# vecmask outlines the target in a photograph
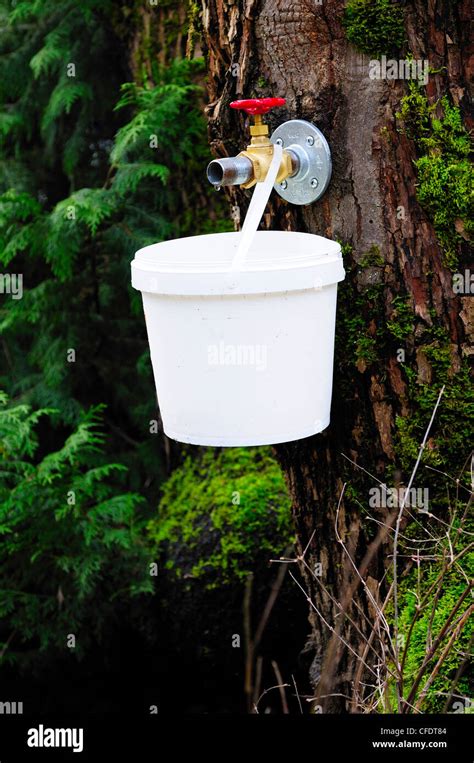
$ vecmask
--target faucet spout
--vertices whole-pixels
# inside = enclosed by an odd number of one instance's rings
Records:
[[[246,157],[240,156],[217,159],[210,162],[207,168],[207,177],[210,183],[215,186],[222,186],[246,184],[252,181],[254,177],[254,170],[252,161]]]

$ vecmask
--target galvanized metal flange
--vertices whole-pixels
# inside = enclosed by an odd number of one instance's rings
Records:
[[[270,139],[273,144],[277,143],[285,149],[293,152],[297,156],[299,168],[296,174],[280,183],[275,184],[274,188],[280,196],[291,204],[302,205],[309,204],[319,199],[327,189],[330,180],[332,169],[331,155],[329,146],[324,136],[316,126],[305,120],[295,119],[283,123],[275,130]]]

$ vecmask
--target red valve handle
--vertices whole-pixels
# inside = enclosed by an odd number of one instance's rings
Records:
[[[283,106],[286,102],[284,98],[272,97],[257,99],[248,99],[235,101],[230,103],[231,108],[244,110],[248,115],[263,115],[273,108]]]

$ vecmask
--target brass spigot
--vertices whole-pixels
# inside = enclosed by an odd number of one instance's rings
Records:
[[[248,114],[254,117],[254,123],[250,128],[251,141],[249,145],[235,157],[215,160],[209,164],[207,172],[209,181],[216,186],[238,184],[247,189],[252,187],[258,182],[263,182],[268,172],[273,156],[274,144],[270,141],[268,125],[263,122],[262,116],[271,109],[285,104],[285,98],[265,98],[263,99],[250,99],[235,101],[230,104],[231,108],[244,110]],[[299,165],[298,156],[290,150],[284,148],[276,183],[281,183],[287,178],[292,176],[298,171]]]

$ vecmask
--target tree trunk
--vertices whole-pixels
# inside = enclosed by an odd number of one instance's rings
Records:
[[[387,548],[377,548],[363,570],[366,587],[359,585],[350,598],[346,615],[339,615],[345,592],[358,580],[348,554],[360,565],[370,541],[371,525],[364,522],[359,491],[368,488],[363,475],[342,453],[385,483],[389,478],[407,481],[406,467],[398,449],[396,416],[411,416],[417,404],[409,389],[405,367],[412,369],[419,383],[437,380],[422,349],[435,325],[445,330],[451,352],[451,375],[459,370],[465,352],[469,299],[453,294],[452,279],[430,220],[416,198],[415,144],[398,129],[395,114],[408,87],[404,80],[369,79],[368,58],[348,43],[342,21],[344,1],[282,0],[203,0],[202,22],[208,63],[209,129],[212,149],[217,156],[236,155],[249,141],[244,117],[227,107],[235,97],[285,96],[287,106],[269,115],[270,131],[288,118],[303,118],[317,124],[328,140],[333,156],[333,177],[323,200],[306,207],[291,207],[273,193],[262,227],[313,232],[351,245],[344,249],[347,276],[339,291],[335,371],[331,425],[323,434],[275,448],[291,490],[300,556],[306,548],[305,560],[300,562],[304,588],[309,592],[311,633],[307,649],[311,652],[310,676],[318,705],[323,712],[358,708],[351,702],[356,656],[362,652],[372,607],[366,590],[379,597]],[[414,0],[405,5],[407,48],[416,59],[427,59],[437,73],[430,75],[426,92],[432,103],[447,93],[454,104],[465,108],[468,61],[462,56],[468,33],[468,1]],[[409,303],[413,328],[403,341],[392,339],[377,346],[378,329],[396,316],[393,300],[399,295]],[[358,333],[375,342],[376,358],[359,351],[354,360],[354,339]],[[228,191],[230,202],[246,208],[251,194],[234,187]],[[332,627],[340,628],[336,654],[328,649]],[[371,651],[367,657],[368,668],[378,659]],[[367,290],[379,285],[379,299]],[[341,499],[344,481],[351,483]],[[303,595],[295,585],[295,595]]]

